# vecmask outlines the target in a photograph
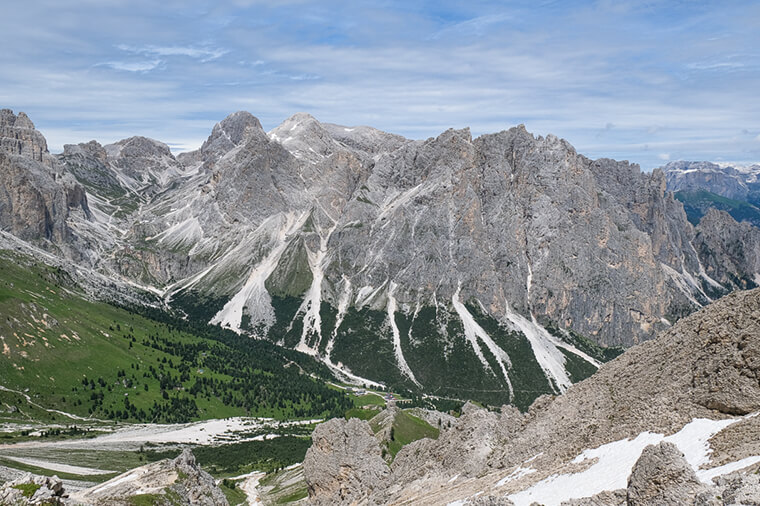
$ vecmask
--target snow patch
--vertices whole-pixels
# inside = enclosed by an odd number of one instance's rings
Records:
[[[498,487],[502,486],[511,481],[513,481],[528,475],[536,472],[536,470],[530,467],[525,468],[521,466],[505,477],[500,480],[496,485]]]
[[[684,454],[687,461],[695,470],[702,481],[706,483],[715,476],[729,472],[735,468],[729,465],[709,470],[699,470],[700,466],[708,463],[710,453],[709,440],[727,427],[742,420],[741,418],[722,420],[694,419],[677,433],[666,437],[662,434],[648,432],[643,432],[633,439],[625,439],[606,444],[591,450],[585,450],[571,462],[575,464],[596,459],[593,465],[582,472],[551,476],[522,491],[508,496],[517,506],[526,505],[536,502],[550,506],[559,504],[563,501],[593,496],[605,490],[610,491],[627,487],[628,476],[646,446],[664,441],[674,443]]]
[[[760,462],[760,456],[752,456],[725,465],[710,469],[701,470],[697,471],[697,476],[703,483],[710,484],[712,483],[713,478],[731,473]]]

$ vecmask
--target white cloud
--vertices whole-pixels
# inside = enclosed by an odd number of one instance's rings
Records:
[[[732,69],[735,70],[744,68],[746,65],[742,63],[736,62],[720,62],[714,63],[700,62],[692,63],[687,65],[688,69],[699,70],[728,70]]]
[[[661,153],[657,155],[659,159],[665,161],[669,161],[671,157],[672,156],[668,153]]]
[[[228,53],[228,50],[216,48],[200,48],[188,46],[159,46],[149,45],[137,47],[124,44],[121,44],[116,47],[123,51],[135,54],[140,54],[162,56],[185,56],[201,60],[203,62],[214,60]]]
[[[163,62],[160,60],[152,60],[150,61],[131,62],[117,61],[111,61],[98,64],[98,66],[106,66],[118,70],[132,72],[148,72],[158,67]]]

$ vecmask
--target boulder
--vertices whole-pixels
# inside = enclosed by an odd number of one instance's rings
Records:
[[[706,490],[706,486],[701,483],[677,446],[668,442],[661,442],[660,444],[647,446],[634,466],[628,481],[627,500],[629,506],[668,505],[674,506],[694,503],[696,496]]]

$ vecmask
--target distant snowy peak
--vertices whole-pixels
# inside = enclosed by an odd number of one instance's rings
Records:
[[[731,162],[717,162],[701,161],[697,162],[683,161],[673,161],[660,168],[667,174],[681,175],[701,173],[706,174],[722,174],[738,177],[746,182],[755,182],[760,174],[760,163],[750,164],[738,164]]]
[[[721,162],[722,163],[677,161],[669,163],[662,168],[666,175],[668,190],[674,192],[704,190],[732,199],[746,201],[751,199],[753,193],[760,192],[760,164],[743,165]]]

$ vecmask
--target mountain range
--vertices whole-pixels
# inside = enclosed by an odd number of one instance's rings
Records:
[[[364,126],[350,127],[322,123],[301,112],[267,133],[249,112],[235,112],[217,124],[199,150],[174,156],[165,143],[137,136],[104,146],[95,141],[65,146],[62,154],[52,155],[28,116],[5,109],[0,114],[0,246],[32,254],[73,273],[93,297],[155,306],[317,357],[342,379],[361,384],[385,386],[445,398],[472,398],[490,404],[512,403],[525,410],[540,394],[562,392],[627,347],[650,339],[683,317],[738,288],[752,288],[760,284],[760,230],[717,209],[706,210],[696,222],[668,189],[677,168],[644,173],[634,164],[607,159],[589,160],[557,136],[534,136],[522,126],[473,139],[468,129],[447,131],[432,139],[412,140]]]
[[[717,209],[726,211],[739,222],[748,222],[756,227],[760,226],[760,183],[757,178],[760,173],[760,165],[738,166],[705,162],[682,162],[671,162],[662,168],[666,175],[668,190],[674,192],[677,199],[683,202],[687,216],[692,223],[697,224],[709,209]]]

